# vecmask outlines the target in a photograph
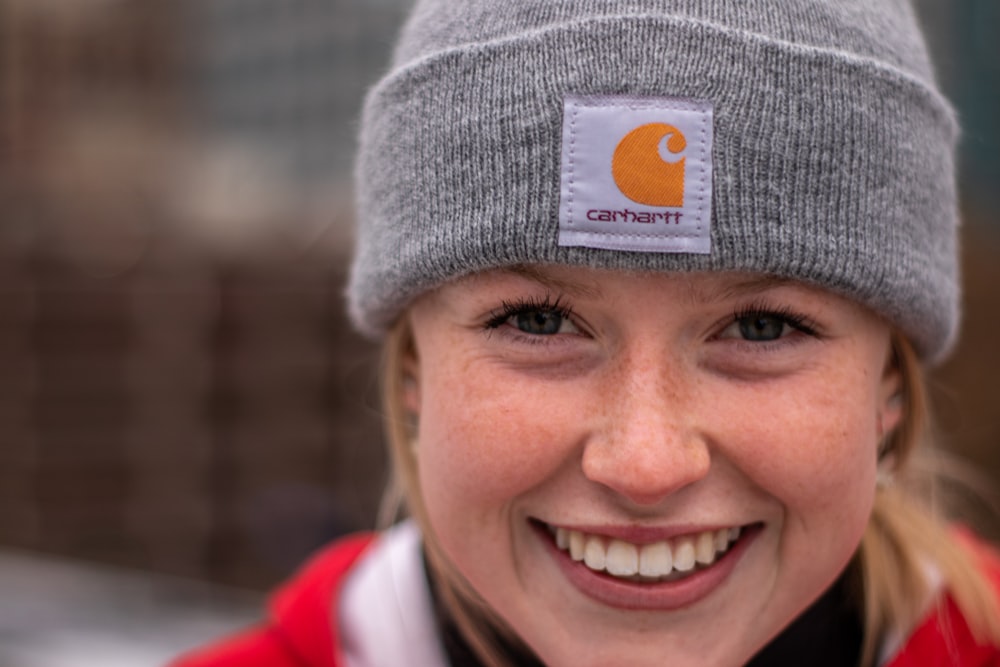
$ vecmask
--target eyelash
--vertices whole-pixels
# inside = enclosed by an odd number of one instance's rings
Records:
[[[528,297],[502,302],[501,306],[490,312],[483,327],[484,331],[491,332],[504,326],[514,317],[526,313],[544,311],[550,312],[568,320],[574,320],[574,312],[571,307],[564,303],[562,295],[554,298],[550,294],[542,298]],[[724,331],[734,324],[746,319],[777,319],[796,331],[808,336],[817,337],[817,324],[809,317],[786,306],[774,306],[764,302],[754,302],[736,309],[720,331]],[[549,337],[525,333],[515,328],[511,333],[533,342],[545,342]],[[783,337],[772,341],[763,341],[739,340],[759,348],[766,345],[779,344]]]
[[[781,321],[797,331],[813,337],[818,335],[818,326],[816,322],[804,314],[785,306],[775,307],[763,302],[754,302],[738,309],[734,312],[730,321],[726,323],[724,329],[741,320],[759,318],[773,318]]]
[[[529,312],[540,311],[549,311],[565,319],[573,319],[574,314],[571,308],[564,304],[562,295],[553,299],[551,295],[547,295],[541,299],[534,297],[521,298],[511,301],[503,301],[500,307],[491,311],[484,326],[484,330],[491,331],[497,329],[506,324],[512,317]]]

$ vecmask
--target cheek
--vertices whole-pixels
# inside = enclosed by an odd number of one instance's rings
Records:
[[[553,392],[504,372],[449,368],[441,365],[436,372],[426,375],[422,383],[423,402],[419,427],[420,453],[418,458],[423,495],[431,514],[455,513],[473,521],[488,519],[488,515],[503,511],[511,500],[546,481],[571,459],[575,444],[581,440],[573,424],[580,420],[571,392]]]
[[[877,436],[874,393],[856,378],[830,374],[823,382],[791,383],[781,391],[771,392],[740,418],[739,423],[755,425],[744,439],[739,455],[742,468],[767,492],[782,502],[791,520],[811,530],[832,534],[838,526],[851,533],[861,530],[871,510],[875,487]]]

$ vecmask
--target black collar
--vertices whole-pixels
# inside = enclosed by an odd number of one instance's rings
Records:
[[[853,603],[846,573],[832,585],[819,599],[749,661],[745,667],[784,667],[802,665],[813,667],[853,667],[859,664],[863,633],[863,628],[857,605]],[[463,637],[440,599],[425,557],[424,566],[428,578],[436,621],[450,667],[483,667]],[[497,635],[496,642],[506,656],[508,664],[526,667],[544,667],[543,663],[527,649],[504,640]]]
[[[858,605],[854,600],[849,582],[849,575],[845,573],[810,607],[747,663],[747,667],[779,667],[787,665],[809,665],[813,667],[853,667],[859,664],[863,637],[863,624]]]

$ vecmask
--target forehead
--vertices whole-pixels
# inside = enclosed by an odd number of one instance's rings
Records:
[[[606,296],[608,282],[644,284],[650,285],[667,284],[687,295],[692,302],[710,302],[738,297],[781,287],[794,287],[819,293],[830,294],[825,290],[796,280],[768,274],[745,272],[662,272],[604,269],[577,266],[530,264],[523,264],[469,275],[457,282],[477,286],[488,286],[505,280],[518,279],[533,282],[557,292],[573,296],[598,299]]]

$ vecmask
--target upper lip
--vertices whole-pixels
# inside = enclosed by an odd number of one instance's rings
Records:
[[[749,524],[740,522],[728,523],[678,524],[666,526],[652,526],[617,524],[572,524],[543,522],[548,527],[565,529],[624,541],[639,545],[652,543],[682,536],[695,535],[705,532],[714,531],[736,527],[745,527]]]

